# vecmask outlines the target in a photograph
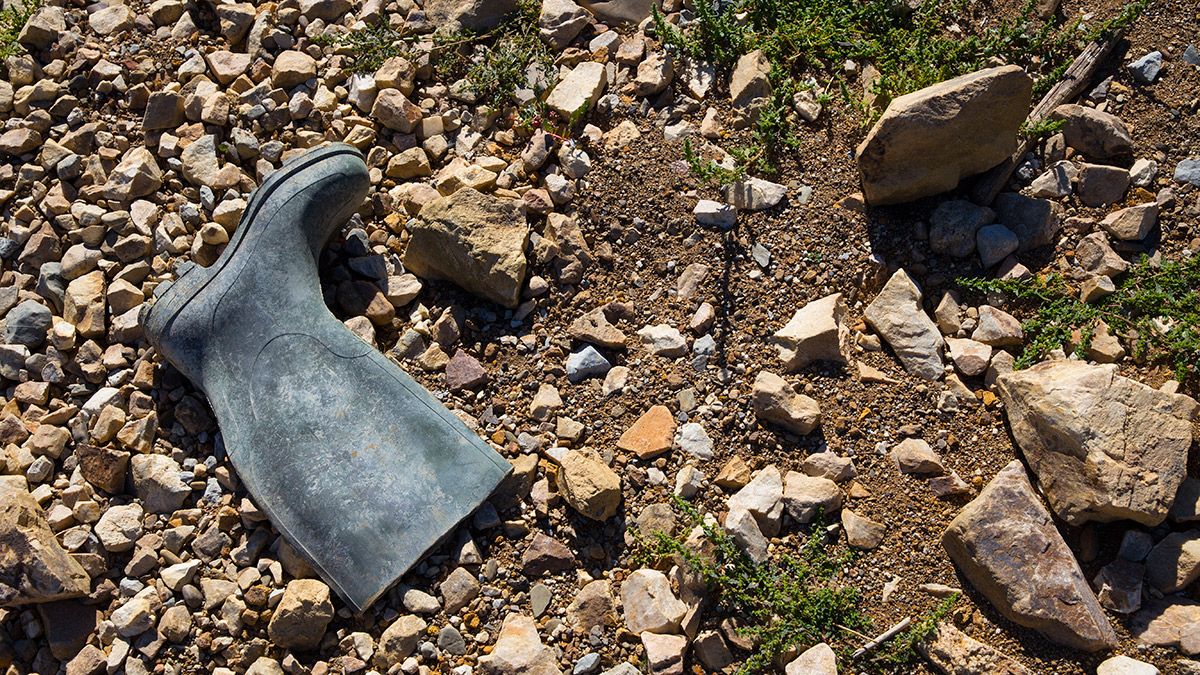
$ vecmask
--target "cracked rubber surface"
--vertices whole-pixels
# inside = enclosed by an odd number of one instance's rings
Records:
[[[208,396],[232,462],[250,494],[294,547],[307,557],[319,573],[355,610],[365,609],[487,497],[509,471],[511,466],[400,368],[347,329],[324,305],[317,273],[317,257],[329,238],[366,197],[369,181],[363,158],[350,146],[335,144],[311,151],[289,161],[253,193],[239,227],[220,258],[209,268],[189,266],[162,292],[142,318],[145,335],[158,351]]]

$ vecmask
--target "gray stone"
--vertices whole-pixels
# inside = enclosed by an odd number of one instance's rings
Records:
[[[978,229],[995,221],[995,212],[989,208],[978,206],[966,200],[949,200],[939,204],[930,216],[929,244],[934,253],[960,258],[968,257],[975,249]]]
[[[1026,252],[1040,247],[1054,245],[1060,226],[1057,204],[1048,200],[1032,198],[1016,193],[1001,193],[993,203],[998,222],[1016,234],[1020,244],[1018,252]]]
[[[1156,50],[1146,54],[1139,58],[1127,64],[1126,68],[1132,78],[1139,84],[1145,85],[1153,83],[1157,78],[1163,66],[1163,55],[1161,51]]]
[[[1189,183],[1196,186],[1200,186],[1200,158],[1189,158],[1180,161],[1177,165],[1173,178],[1177,183]]]
[[[48,308],[34,300],[25,300],[12,308],[4,318],[4,329],[2,342],[6,344],[16,344],[35,349],[42,345],[52,322],[52,313]]]
[[[963,574],[1005,617],[1020,625],[1036,630],[1052,641],[1092,653],[1115,646],[1117,638],[1071,551],[1062,538],[1031,484],[1019,460],[1014,460],[997,474],[976,499],[963,508],[943,534],[942,541],[950,556]]]
[[[612,367],[611,363],[591,345],[587,345],[569,354],[566,363],[566,370],[568,378],[572,383],[577,383],[589,377],[605,375]]]
[[[1002,224],[994,224],[980,228],[976,236],[976,247],[978,248],[981,265],[985,268],[989,268],[999,263],[1018,250],[1020,243],[1017,235]]]
[[[925,380],[937,380],[943,376],[942,352],[944,341],[936,326],[922,308],[922,294],[914,281],[902,268],[893,275],[875,299],[869,304],[864,313],[866,321],[891,347],[907,371]]]

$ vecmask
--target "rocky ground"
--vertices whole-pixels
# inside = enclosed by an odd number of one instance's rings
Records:
[[[1039,366],[1016,370],[1029,308],[960,287],[959,275],[1020,279],[1057,271],[1089,302],[1109,293],[1139,254],[1180,262],[1200,252],[1200,15],[1183,0],[1153,2],[1077,101],[1053,111],[1061,124],[1025,158],[1005,191],[985,208],[956,184],[1008,157],[1032,101],[1032,82],[1019,67],[999,65],[896,101],[875,123],[850,105],[798,98],[799,147],[782,157],[778,173],[719,187],[697,177],[683,158],[683,138],[708,158],[741,143],[769,85],[763,60],[746,54],[727,80],[670,53],[653,37],[646,0],[543,0],[537,27],[557,62],[540,120],[521,127],[434,74],[427,35],[437,26],[491,29],[512,6],[505,2],[312,0],[214,5],[158,0],[150,4],[46,4],[28,20],[0,81],[0,207],[0,317],[0,662],[12,673],[610,673],[731,672],[757,651],[719,598],[672,559],[648,559],[644,538],[692,529],[672,498],[683,498],[757,562],[797,553],[818,526],[834,552],[854,551],[832,582],[857,591],[871,628],[805,641],[776,660],[788,674],[882,672],[886,666],[846,653],[908,616],[919,621],[959,594],[915,658],[895,673],[1198,673],[1200,648],[1200,486],[1195,370],[1181,383],[1164,364],[1133,357],[1129,336],[1098,332],[1082,359],[1067,345]],[[279,534],[240,483],[203,396],[145,343],[137,317],[181,260],[211,265],[236,229],[252,189],[289,157],[331,140],[358,146],[371,169],[372,194],[321,260],[328,306],[355,333],[395,359],[513,464],[513,474],[472,517],[368,611],[354,615]],[[415,51],[356,74],[354,50],[322,37],[381,22],[413,31]],[[1116,4],[1066,0],[1063,16],[1112,15]],[[972,21],[1014,8],[973,6]],[[852,82],[867,64],[846,64]]]

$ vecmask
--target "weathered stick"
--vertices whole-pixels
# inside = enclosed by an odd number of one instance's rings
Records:
[[[1104,62],[1124,35],[1124,30],[1118,30],[1105,41],[1092,42],[1076,57],[1060,79],[1031,111],[1026,122],[1027,126],[1045,119],[1056,108],[1075,99],[1083,93],[1099,65]],[[1006,160],[983,175],[972,189],[972,199],[980,205],[990,205],[1006,184],[1014,171],[1034,143],[1032,139],[1024,139],[1019,142],[1017,150]]]
[[[907,628],[911,622],[911,617],[907,617],[883,633],[866,644],[853,653],[852,658],[856,659],[878,647]]]

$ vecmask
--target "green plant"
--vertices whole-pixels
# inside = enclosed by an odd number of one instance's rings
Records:
[[[696,3],[694,18],[685,28],[671,25],[657,9],[653,15],[655,34],[668,48],[690,58],[708,61],[727,73],[742,55],[760,48],[772,66],[771,79],[774,92],[753,128],[750,141],[739,151],[732,151],[742,170],[771,171],[779,154],[795,145],[791,107],[798,80],[822,73],[830,80],[826,91],[839,90],[850,105],[863,111],[863,122],[868,124],[879,111],[865,107],[842,76],[841,65],[848,60],[874,65],[879,75],[866,85],[880,102],[980,68],[995,60],[1022,65],[1037,78],[1034,91],[1041,93],[1057,82],[1080,47],[1087,41],[1130,25],[1153,0],[1133,0],[1112,18],[1097,21],[1089,32],[1081,29],[1081,18],[1062,24],[1057,19],[1041,20],[1037,15],[1036,0],[1026,0],[1015,14],[972,32],[966,23],[973,6],[965,1],[924,0],[911,10],[895,0],[733,0],[702,0]]]
[[[1040,119],[1031,123],[1028,121],[1024,122],[1019,129],[1019,134],[1033,142],[1052,135],[1061,131],[1065,124],[1065,120]]]
[[[24,53],[25,49],[17,40],[29,19],[42,5],[42,0],[21,0],[0,11],[0,60]]]
[[[1180,260],[1156,262],[1143,255],[1116,283],[1116,291],[1092,303],[1083,303],[1060,275],[1014,280],[959,278],[958,283],[965,288],[985,293],[1001,293],[1012,297],[1031,314],[1023,324],[1026,340],[1024,351],[1016,360],[1015,367],[1025,368],[1045,358],[1050,352],[1071,342],[1075,331],[1080,331],[1076,353],[1085,355],[1100,321],[1126,340],[1135,359],[1169,364],[1180,383],[1195,383],[1200,375],[1200,256],[1193,255]]]
[[[756,651],[741,665],[740,672],[751,673],[770,669],[779,657],[792,648],[804,648],[820,642],[839,644],[847,632],[868,628],[870,621],[859,607],[860,597],[856,589],[839,584],[835,578],[850,559],[849,553],[832,554],[824,542],[825,529],[816,525],[796,556],[783,555],[763,563],[753,562],[723,528],[705,521],[693,506],[676,497],[675,505],[691,525],[700,527],[711,551],[696,551],[683,540],[660,532],[647,539],[640,539],[642,560],[648,562],[668,557],[679,559],[690,572],[698,575],[714,595],[721,611],[737,617],[743,625],[742,632],[756,643]]]
[[[400,56],[410,57],[412,51],[407,43],[410,37],[406,32],[382,24],[378,24],[359,30],[336,34],[323,34],[313,40],[319,44],[347,50],[354,57],[353,68],[354,72],[363,73],[373,73],[389,58]]]
[[[448,79],[464,79],[478,101],[500,109],[510,103],[515,91],[527,85],[531,69],[539,69],[543,73],[552,72],[553,56],[539,36],[537,18],[540,10],[538,3],[531,0],[521,0],[517,14],[491,31],[481,34],[474,34],[468,31],[439,31],[434,33],[435,64],[439,76]],[[549,87],[550,82],[542,82],[541,88]]]
[[[728,168],[713,160],[706,160],[698,156],[695,152],[690,139],[685,137],[683,143],[683,158],[688,163],[691,173],[702,181],[712,184],[726,184],[734,182],[743,178],[745,173],[743,167]]]

